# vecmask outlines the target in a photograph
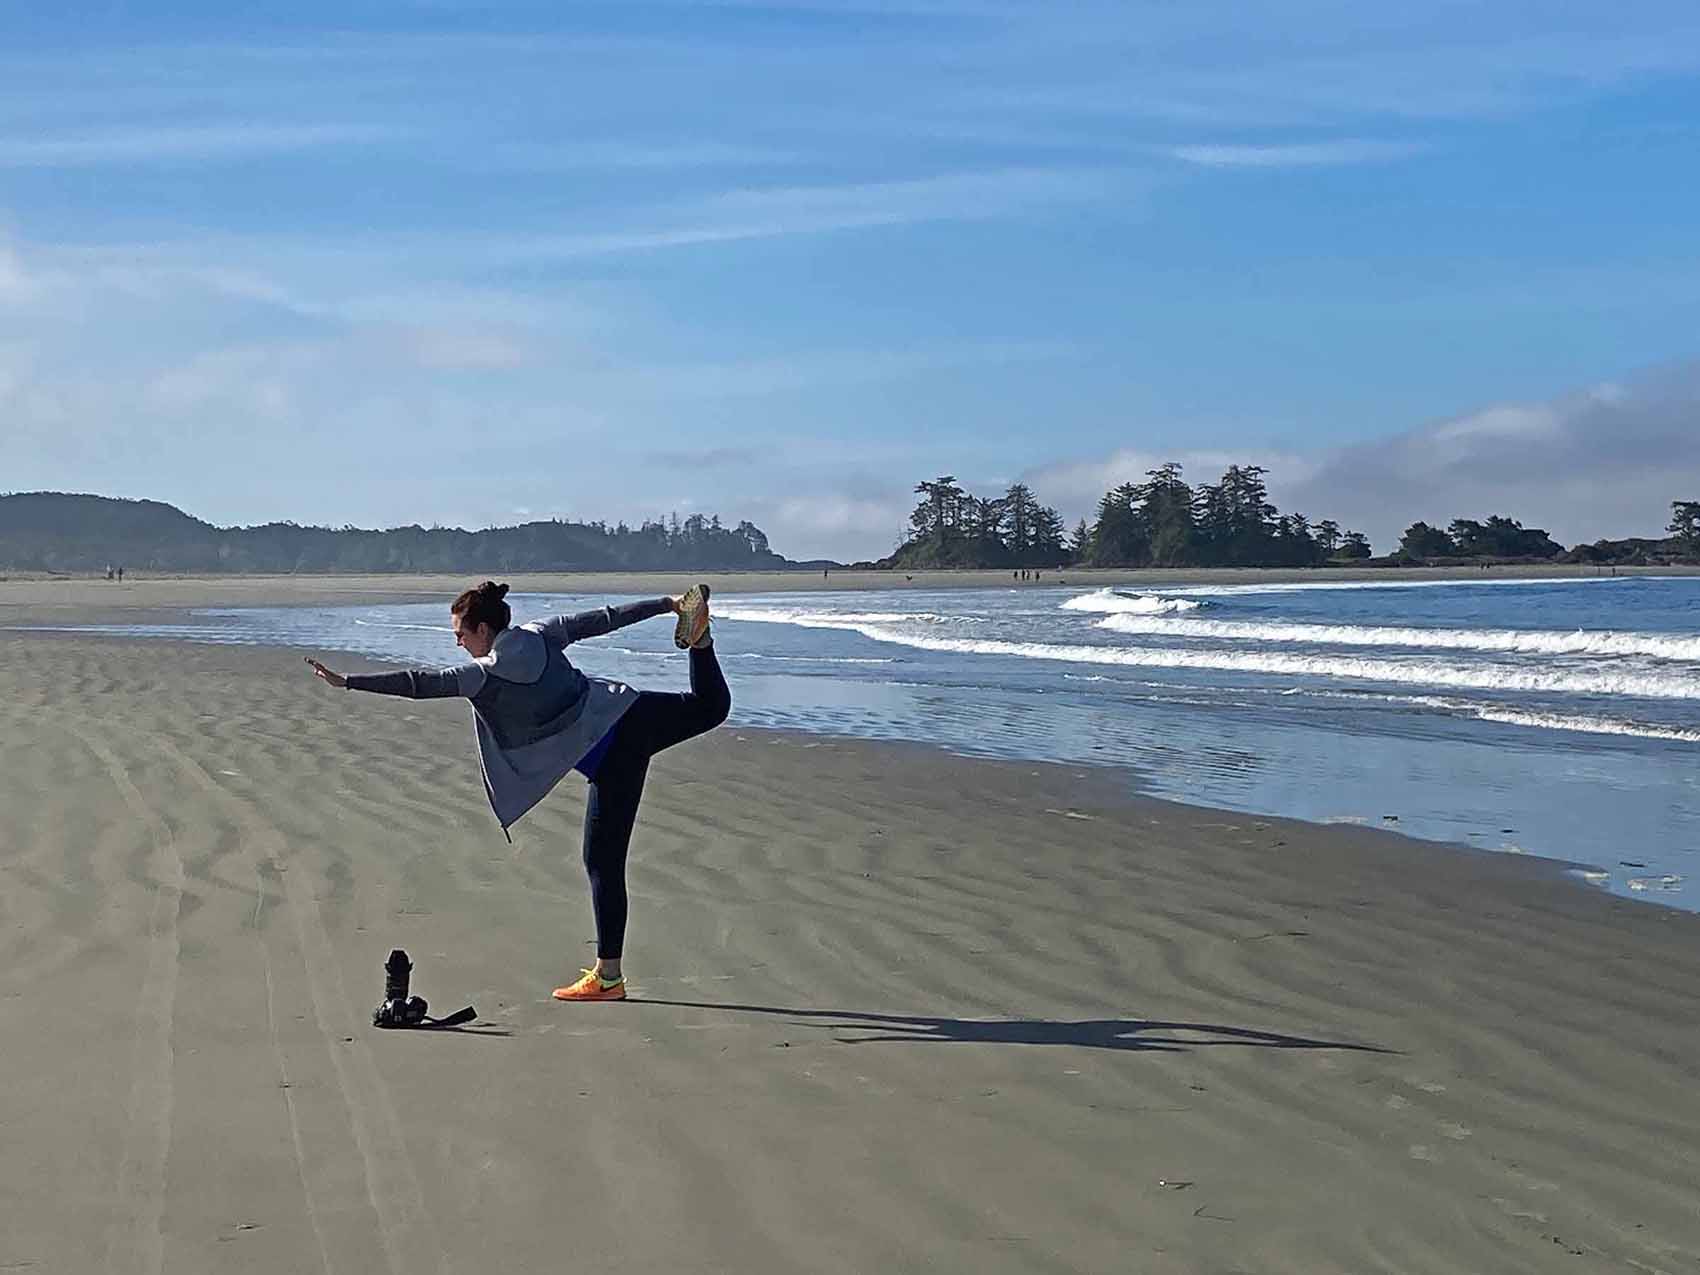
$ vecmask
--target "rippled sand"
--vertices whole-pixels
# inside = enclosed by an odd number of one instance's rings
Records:
[[[504,842],[483,802],[464,706],[342,694],[313,682],[292,652],[0,635],[0,1269],[37,1271],[1343,1271],[1692,1270],[1700,1259],[1700,1031],[1691,1008],[1700,970],[1700,917],[1593,894],[1538,861],[1471,855],[1351,826],[1314,827],[1125,798],[1114,772],[965,761],[917,750],[724,729],[658,760],[634,846],[628,968],[636,1003],[564,1007],[547,993],[590,959],[591,919],[577,854],[583,789],[570,780]],[[368,1025],[391,946],[413,954],[415,988],[444,1011],[475,1002],[481,1025],[458,1035],[379,1033]]]

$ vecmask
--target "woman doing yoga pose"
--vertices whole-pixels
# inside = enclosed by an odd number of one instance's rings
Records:
[[[553,992],[559,1000],[624,1000],[621,959],[627,915],[625,861],[650,758],[664,749],[709,730],[726,720],[731,701],[709,634],[708,585],[697,585],[678,598],[660,598],[511,626],[506,585],[487,581],[461,594],[450,607],[456,643],[471,657],[470,662],[438,671],[417,670],[344,676],[309,658],[316,675],[332,686],[419,699],[461,697],[471,701],[480,762],[490,802],[504,832],[575,768],[589,779],[583,846],[597,931],[598,961],[577,981]],[[584,676],[566,659],[564,646],[664,614],[676,614],[675,644],[688,650],[691,690],[686,693],[639,692],[621,683]]]

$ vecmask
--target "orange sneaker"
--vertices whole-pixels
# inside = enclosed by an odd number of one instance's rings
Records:
[[[604,981],[594,969],[585,969],[581,978],[569,986],[556,988],[553,993],[555,999],[567,1001],[591,1001],[622,1000],[627,997],[623,978],[611,983]]]

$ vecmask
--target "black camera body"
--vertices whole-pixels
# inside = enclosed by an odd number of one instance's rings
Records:
[[[380,1028],[453,1028],[476,1020],[476,1011],[470,1006],[439,1019],[428,1018],[428,1002],[422,997],[410,995],[410,976],[413,966],[403,949],[393,949],[385,965],[385,983],[384,1000],[373,1012],[373,1025]]]
[[[384,1001],[374,1010],[373,1019],[374,1026],[385,1028],[414,1027],[423,1025],[427,1016],[428,1004],[424,998],[409,995],[410,977],[412,965],[403,949],[393,949],[386,963]]]
[[[403,999],[388,999],[374,1010],[373,1025],[384,1028],[415,1027],[423,1025],[427,1016],[428,1004],[423,998],[414,996]]]

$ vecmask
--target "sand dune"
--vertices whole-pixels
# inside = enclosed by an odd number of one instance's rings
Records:
[[[562,1007],[547,992],[589,960],[590,914],[577,858],[581,789],[569,782],[503,842],[483,801],[463,707],[336,693],[310,680],[293,652],[0,636],[0,1271],[138,1271],[1399,1271],[1694,1270],[1700,1262],[1700,1032],[1690,1008],[1700,970],[1700,917],[1596,895],[1537,862],[1448,850],[1350,826],[1316,827],[1131,799],[1119,773],[958,760],[923,750],[724,729],[657,762],[635,845],[628,966],[636,1003]],[[390,947],[413,954],[416,986],[440,1011],[475,1002],[481,1025],[458,1034],[379,1033],[368,1025]]]

